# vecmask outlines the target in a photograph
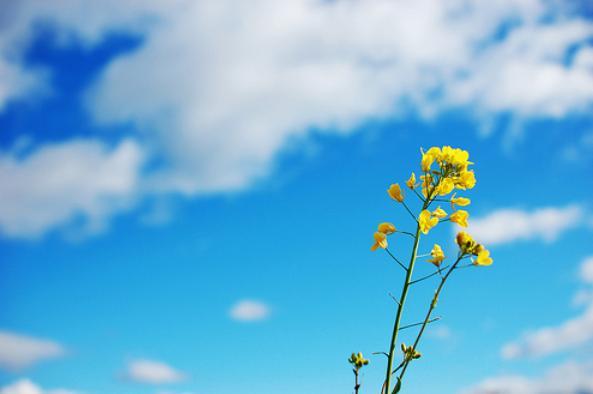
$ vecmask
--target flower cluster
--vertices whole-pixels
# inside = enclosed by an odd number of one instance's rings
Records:
[[[484,266],[488,266],[492,264],[493,260],[490,256],[490,252],[481,244],[477,243],[468,233],[462,231],[457,234],[456,238],[456,242],[458,245],[462,254],[463,255],[472,256],[476,256],[474,263],[475,265]]]
[[[364,366],[369,364],[369,360],[368,360],[364,358],[362,353],[358,352],[360,353],[352,353],[351,356],[348,360],[349,363],[353,365],[356,369],[360,369]]]
[[[406,346],[404,342],[401,345],[401,349],[404,355],[404,359],[407,360],[418,359],[421,357],[421,353],[415,350],[413,346]]]
[[[413,171],[405,183],[407,187],[415,193],[424,203],[423,209],[416,219],[420,230],[425,235],[442,221],[450,221],[464,227],[468,226],[469,213],[465,210],[457,207],[467,207],[472,201],[468,198],[459,196],[453,191],[472,189],[476,183],[474,171],[468,167],[473,164],[469,159],[469,153],[462,149],[445,146],[441,147],[432,147],[425,152],[421,150],[422,157],[420,163],[422,174],[418,183],[416,175]],[[386,249],[388,245],[387,236],[395,232],[395,227],[390,223],[382,223],[374,234],[374,244],[370,247],[373,251],[379,248]],[[388,195],[394,200],[402,204],[409,210],[406,204],[403,190],[399,183],[393,183],[387,190]],[[436,201],[449,202],[452,211],[450,214],[440,206],[435,209],[430,209],[431,204]],[[442,261],[441,256],[437,254],[429,261],[437,265]],[[447,196],[451,193],[453,193],[448,199]],[[421,195],[417,192],[419,188]]]

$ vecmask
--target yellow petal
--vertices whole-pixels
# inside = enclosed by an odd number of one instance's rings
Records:
[[[391,223],[388,222],[384,222],[378,225],[378,231],[387,235],[394,233],[396,230],[395,226]]]
[[[488,266],[492,264],[494,260],[490,257],[490,253],[488,250],[484,249],[480,251],[475,262],[476,265],[484,266]]]
[[[400,185],[396,183],[389,186],[388,193],[391,198],[399,202],[403,202],[404,198]]]
[[[463,227],[467,227],[468,226],[468,222],[467,222],[469,215],[467,211],[463,210],[459,210],[450,215],[450,221],[458,224]]]
[[[442,209],[442,208],[439,207],[433,211],[432,215],[440,219],[444,218],[447,216],[447,212]]]

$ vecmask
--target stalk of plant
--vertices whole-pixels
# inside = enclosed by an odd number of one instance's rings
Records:
[[[348,361],[353,367],[353,372],[355,376],[354,394],[358,394],[361,386],[359,379],[360,371],[364,365],[368,365],[369,361],[363,357],[362,353],[357,353],[359,354],[352,353]]]
[[[469,161],[469,155],[466,151],[445,146],[430,148],[427,152],[421,151],[422,156],[420,165],[422,173],[419,184],[413,171],[406,184],[422,204],[419,214],[414,214],[405,201],[404,193],[398,183],[392,184],[387,191],[390,197],[402,206],[413,219],[416,225],[415,233],[397,230],[393,224],[388,222],[380,223],[374,235],[375,242],[370,250],[383,249],[405,272],[400,298],[396,299],[397,309],[387,352],[379,352],[387,356],[387,364],[384,381],[381,390],[381,394],[394,394],[400,392],[406,371],[413,361],[419,359],[421,355],[417,348],[428,325],[438,320],[432,315],[445,284],[453,272],[461,268],[490,265],[493,261],[488,250],[474,241],[472,237],[465,232],[459,232],[456,241],[459,251],[454,262],[448,266],[441,266],[446,258],[441,246],[435,243],[429,254],[418,255],[421,237],[429,234],[430,230],[441,222],[450,221],[467,228],[468,212],[456,207],[470,205],[470,199],[463,197],[456,197],[456,193],[450,194],[456,189],[463,190],[472,189],[476,182],[474,172],[468,168],[474,163]],[[401,325],[406,303],[411,287],[415,284],[439,275],[440,281],[430,302],[424,320],[416,324]],[[388,247],[388,237],[394,234],[406,235],[413,238],[413,243],[408,264],[404,265]],[[420,326],[419,330],[412,345],[401,344],[402,356],[401,362],[394,368],[398,335],[401,330]],[[428,261],[436,267],[436,271],[418,279],[413,279],[414,266],[419,257],[431,255]],[[453,212],[449,214],[439,206],[431,211],[430,206],[436,202],[449,203]],[[394,375],[396,380],[391,392]],[[358,382],[354,393],[358,393]],[[462,265],[463,260],[471,261]]]

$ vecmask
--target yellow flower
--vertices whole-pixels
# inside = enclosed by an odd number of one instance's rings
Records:
[[[470,235],[464,231],[460,231],[455,238],[455,242],[459,245],[459,249],[465,254],[469,253],[476,254],[484,248],[483,246],[479,244],[473,239],[471,235]]]
[[[450,215],[450,221],[458,224],[463,227],[467,227],[468,225],[467,220],[469,216],[468,212],[464,210],[459,210]]]
[[[494,260],[490,257],[490,253],[487,249],[483,249],[478,253],[477,258],[474,263],[475,265],[484,266],[488,266],[492,264]]]
[[[437,225],[439,221],[437,217],[432,217],[431,213],[427,210],[423,210],[420,214],[418,220],[420,228],[422,232],[423,233],[427,235],[431,228],[432,228]]]
[[[450,178],[444,178],[446,179],[442,179],[437,188],[437,191],[439,195],[443,196],[449,194],[454,189],[455,185],[454,181]]]
[[[371,247],[371,251],[376,251],[379,247],[385,249],[389,246],[388,245],[386,234],[382,232],[375,232],[374,234],[374,238],[375,242]]]
[[[431,171],[430,170],[431,166],[435,160],[436,159],[440,157],[441,153],[440,148],[436,147],[432,147],[425,153],[421,150],[422,153],[421,166],[422,171],[427,172]]]
[[[391,185],[387,192],[391,198],[399,202],[403,202],[404,198],[402,191],[398,183]]]
[[[443,146],[441,151],[442,153],[440,157],[442,162],[452,163],[454,160],[455,150],[450,146]]]
[[[432,212],[432,215],[440,219],[445,218],[447,215],[446,211],[444,211],[440,206]]]
[[[473,163],[469,161],[469,154],[467,151],[460,149],[455,149],[453,155],[453,157],[451,163],[456,166],[460,169],[462,170],[466,170],[468,166],[468,165],[473,164]]]
[[[415,189],[416,185],[416,179],[415,174],[416,173],[412,172],[410,178],[406,181],[406,185],[411,189]]]
[[[476,182],[475,174],[474,174],[473,170],[469,170],[471,171],[465,171],[461,172],[458,178],[456,179],[455,184],[458,188],[463,190],[467,189],[471,189],[475,186]]]
[[[378,232],[382,233],[386,235],[389,235],[395,232],[396,230],[395,226],[391,223],[387,222],[384,222],[378,225]]]
[[[453,195],[450,201],[451,201],[451,205],[452,209],[455,209],[455,205],[462,206],[466,206],[470,204],[471,202],[472,201],[468,198],[460,197],[455,197],[455,194],[453,194]]]
[[[422,181],[422,193],[426,199],[428,196],[428,194],[430,194],[432,190],[432,182],[433,180],[432,175],[428,174],[424,175],[421,175],[420,178]]]
[[[441,263],[445,258],[445,256],[440,245],[436,244],[434,244],[433,248],[430,253],[431,253],[432,259],[427,260],[437,266],[439,266]]]

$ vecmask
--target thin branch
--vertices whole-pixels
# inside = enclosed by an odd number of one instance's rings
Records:
[[[425,202],[425,201],[424,197],[419,194],[416,190],[417,189],[412,189],[413,191],[419,199],[423,202]]]
[[[384,352],[374,352],[371,354],[376,355],[383,355],[387,357],[389,356],[388,353]]]
[[[397,299],[391,292],[388,292],[389,296],[400,306],[401,306],[401,304]]]
[[[400,327],[400,330],[417,326],[425,324],[429,324],[437,321],[441,319],[441,317],[436,317],[432,319],[425,322],[420,322],[412,324],[407,325]]]
[[[405,202],[406,201],[403,201],[401,202],[404,207],[412,217],[414,220],[414,221],[418,222],[417,218],[416,217],[409,208]]]
[[[408,271],[407,267],[400,262],[399,259],[392,254],[389,250],[390,249],[385,248],[386,252],[399,264],[402,269],[407,272]]]
[[[413,238],[416,236],[413,233],[405,231],[396,230],[395,232],[398,233],[400,233],[408,235],[412,237]]]
[[[444,267],[438,269],[440,270],[433,272],[433,273],[420,278],[416,280],[410,282],[410,285],[417,283],[430,278],[436,275],[442,274],[441,273],[441,271],[446,269],[450,266],[446,266]]]

